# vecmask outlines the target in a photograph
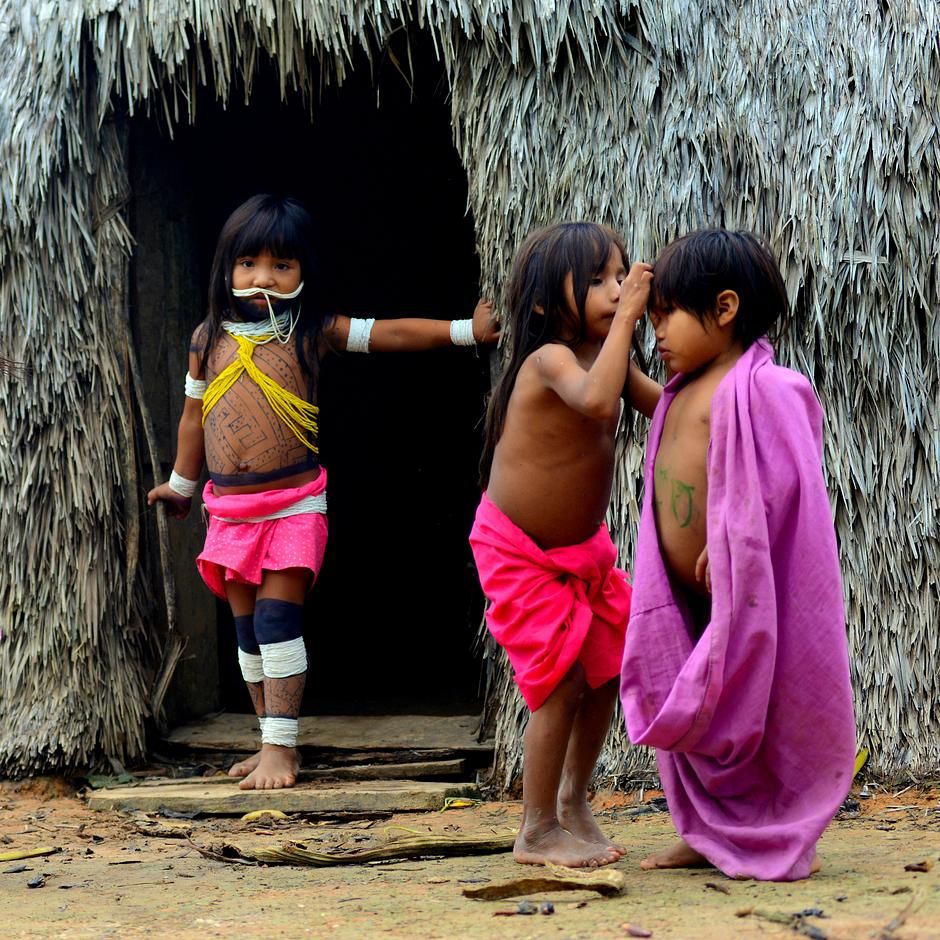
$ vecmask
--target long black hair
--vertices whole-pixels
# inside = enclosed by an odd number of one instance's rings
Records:
[[[717,295],[726,290],[733,290],[739,297],[739,308],[733,324],[733,337],[741,342],[744,349],[773,329],[786,315],[788,308],[786,289],[777,261],[766,242],[750,231],[733,231],[722,229],[702,229],[690,233],[669,244],[655,261],[649,308],[667,311],[679,307],[695,316],[701,323],[716,316]]]
[[[222,331],[221,321],[233,318],[232,274],[236,260],[240,257],[257,255],[266,250],[277,257],[297,259],[305,286],[297,300],[300,305],[300,315],[294,332],[298,359],[305,373],[313,380],[318,368],[317,346],[324,320],[318,296],[316,263],[312,248],[312,221],[306,209],[295,198],[258,194],[248,199],[232,212],[222,227],[210,271],[208,299],[208,312],[202,337],[205,343],[202,356],[202,369],[206,366],[210,352]]]
[[[506,307],[511,329],[512,351],[504,372],[491,398],[486,415],[484,445],[480,465],[480,481],[483,488],[487,487],[495,448],[502,433],[509,401],[518,374],[527,357],[537,348],[547,343],[556,342],[575,348],[583,342],[587,334],[585,303],[591,279],[604,268],[613,248],[619,249],[626,267],[627,258],[622,241],[613,230],[603,225],[587,222],[554,223],[529,234],[515,256],[506,291]],[[575,309],[570,308],[565,289],[569,273]]]

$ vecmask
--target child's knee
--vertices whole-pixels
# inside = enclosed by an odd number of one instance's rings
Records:
[[[254,632],[262,658],[264,674],[266,678],[284,678],[305,672],[308,667],[302,633],[302,606],[286,601],[265,597],[257,602],[254,615]]]
[[[253,613],[242,616],[235,616],[234,621],[236,629],[238,652],[238,658],[243,678],[248,683],[257,683],[262,682],[264,677],[261,653],[254,632],[254,622]]]

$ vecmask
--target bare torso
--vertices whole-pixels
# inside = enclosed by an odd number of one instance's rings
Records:
[[[206,417],[204,428],[206,461],[211,474],[230,477],[244,474],[251,483],[230,485],[215,485],[215,492],[221,495],[295,487],[317,478],[321,469],[310,461],[312,452],[300,441],[274,412],[256,383],[243,372]],[[275,341],[255,347],[253,362],[281,386],[304,400],[310,400],[310,379],[301,368],[293,341],[283,345]],[[208,360],[205,378],[210,382],[234,360],[237,349],[236,341],[224,332],[216,342]],[[281,476],[277,474],[292,467],[298,467],[296,472]],[[256,481],[257,475],[277,477],[263,482]]]
[[[487,493],[490,499],[541,547],[548,548],[577,544],[591,537],[605,518],[612,485],[617,417],[601,421],[586,417],[571,408],[537,376],[532,359],[536,352],[522,365],[511,395],[501,436],[495,449]]]
[[[719,383],[731,365],[690,379],[674,397],[667,412],[654,468],[654,506],[660,545],[667,570],[677,582],[694,593],[704,595],[706,591],[704,582],[696,579],[696,563],[707,544],[707,455],[710,437],[710,411],[712,398]]]

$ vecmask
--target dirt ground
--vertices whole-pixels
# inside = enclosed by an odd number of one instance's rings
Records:
[[[291,838],[319,850],[363,847],[387,840],[402,832],[506,833],[518,822],[519,803],[491,803],[443,812],[341,822],[295,819],[263,825],[234,818],[168,820],[131,813],[94,812],[62,781],[45,778],[24,784],[0,783],[0,854],[37,847],[57,847],[55,854],[18,861],[0,861],[0,930],[5,938],[193,937],[440,938],[618,938],[634,936],[714,939],[732,937],[926,940],[940,937],[940,787],[872,788],[871,798],[859,800],[860,813],[836,819],[820,843],[823,872],[802,883],[780,884],[729,881],[714,870],[642,872],[636,863],[644,854],[669,843],[674,836],[668,813],[656,811],[655,795],[598,794],[594,806],[606,831],[629,846],[629,855],[616,866],[627,878],[624,892],[609,899],[589,892],[535,894],[534,901],[552,901],[554,914],[516,915],[518,900],[486,901],[464,899],[462,889],[533,872],[515,864],[509,854],[320,868],[237,864],[209,859],[198,850],[228,842],[244,846],[277,844]]]

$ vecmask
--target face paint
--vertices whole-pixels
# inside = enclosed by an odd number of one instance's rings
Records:
[[[300,312],[300,304],[297,305],[296,313],[292,314],[290,320],[290,327],[285,334],[278,326],[278,316],[290,310],[292,305],[291,301],[299,296],[304,286],[302,282],[292,293],[282,293],[262,288],[232,289],[234,304],[240,316],[250,322],[262,322],[266,317],[270,319],[272,331],[281,343],[287,342],[293,330]],[[261,296],[267,301],[267,310],[242,298],[255,298]]]

